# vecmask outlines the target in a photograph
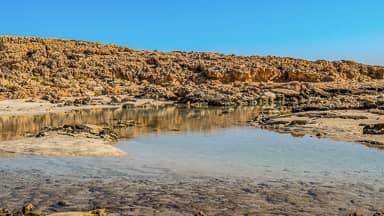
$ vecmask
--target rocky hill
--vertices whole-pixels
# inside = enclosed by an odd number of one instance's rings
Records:
[[[23,98],[48,96],[54,98],[70,96],[87,96],[111,94],[116,95],[122,94],[150,98],[175,100],[185,102],[205,102],[218,105],[235,104],[248,104],[266,94],[268,88],[279,89],[273,93],[284,95],[310,93],[322,94],[321,91],[307,90],[318,83],[334,83],[338,82],[359,83],[376,82],[384,78],[384,67],[360,64],[352,61],[308,61],[294,58],[225,55],[216,53],[186,52],[166,52],[134,50],[123,46],[69,40],[28,37],[0,36],[0,98]]]

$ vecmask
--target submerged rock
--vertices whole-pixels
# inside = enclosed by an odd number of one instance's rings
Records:
[[[207,214],[202,211],[200,211],[198,212],[193,216],[207,216]]]
[[[32,211],[34,207],[31,203],[29,203],[25,205],[22,209],[22,213],[25,214],[30,214]]]

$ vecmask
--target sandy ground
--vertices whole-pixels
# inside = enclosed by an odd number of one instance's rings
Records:
[[[18,115],[30,115],[43,114],[51,112],[63,112],[72,110],[77,109],[100,108],[115,107],[114,105],[99,105],[77,106],[61,106],[57,104],[50,103],[49,101],[41,100],[31,101],[23,99],[18,99],[14,100],[6,100],[0,101],[0,116],[13,115],[11,116]]]
[[[82,105],[78,106],[70,105],[68,106],[63,103],[52,103],[48,101],[35,99],[34,100],[28,99],[20,99],[4,100],[0,101],[0,116],[30,115],[43,114],[51,112],[64,112],[74,110],[83,109],[106,108],[119,107],[125,104],[132,107],[136,107],[148,105],[153,106],[160,106],[166,104],[170,104],[173,102],[158,101],[151,99],[132,99],[128,101],[124,102],[115,103],[111,103],[111,97],[107,96],[100,96],[91,98],[94,100],[95,104],[89,105]],[[77,99],[75,98],[63,98],[62,101]]]
[[[8,155],[16,154],[29,155],[59,156],[123,156],[127,153],[111,145],[106,140],[95,137],[90,137],[86,135],[71,136],[54,132],[49,132],[45,137],[32,137],[15,140],[12,140],[0,142],[0,155],[1,153]]]
[[[363,129],[365,125],[370,125],[384,123],[384,115],[378,110],[333,110],[329,111],[315,111],[301,112],[284,115],[281,116],[269,117],[261,123],[255,123],[256,126],[260,126],[263,128],[284,133],[290,133],[295,136],[300,136],[309,135],[316,136],[320,138],[330,138],[341,141],[346,141],[362,143],[370,147],[372,147],[384,149],[384,136],[381,134],[364,134]]]

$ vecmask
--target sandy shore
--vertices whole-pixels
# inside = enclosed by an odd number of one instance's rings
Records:
[[[49,132],[43,137],[30,137],[21,139],[5,141],[0,142],[0,151],[9,156],[13,154],[55,156],[125,156],[127,153],[111,145],[107,140],[96,137],[92,137],[85,135],[70,136],[66,134],[62,134],[55,132]]]

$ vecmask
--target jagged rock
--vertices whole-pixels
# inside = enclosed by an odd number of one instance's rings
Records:
[[[351,61],[309,61],[298,59],[279,57],[244,56],[226,55],[216,53],[143,51],[115,45],[86,42],[81,41],[27,37],[0,36],[1,47],[0,54],[0,98],[42,98],[55,103],[60,102],[60,97],[84,97],[73,101],[73,105],[92,105],[93,101],[89,100],[88,96],[106,95],[124,95],[158,99],[177,100],[181,102],[203,102],[216,105],[232,105],[253,104],[255,99],[265,90],[287,97],[292,97],[304,96],[305,88],[300,82],[312,83],[325,82],[357,81],[361,82],[382,80],[384,75],[384,67],[364,65]],[[336,94],[347,94],[342,91],[332,92],[333,85],[328,89],[311,87],[313,91],[307,91],[306,94],[323,97]],[[269,87],[269,83],[279,83],[280,86]],[[256,82],[262,83],[257,87],[249,85]],[[292,86],[282,84],[292,82]],[[296,100],[301,101],[299,97],[290,101]],[[273,92],[273,88],[281,90]],[[339,85],[340,89],[347,87]],[[69,101],[65,105],[71,105]],[[280,89],[290,89],[285,91]]]

